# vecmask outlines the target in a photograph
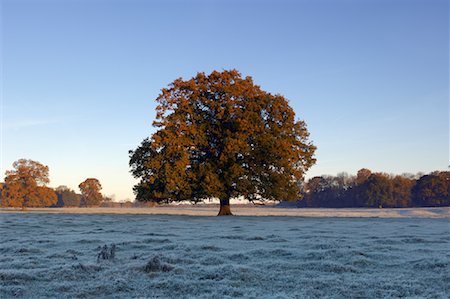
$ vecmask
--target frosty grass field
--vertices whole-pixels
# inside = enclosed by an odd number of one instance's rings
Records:
[[[0,264],[1,298],[235,298],[313,298],[318,297],[341,298],[378,298],[383,297],[448,298],[450,249],[449,218],[361,218],[245,217],[211,217],[152,215],[132,215],[0,213],[1,231]]]

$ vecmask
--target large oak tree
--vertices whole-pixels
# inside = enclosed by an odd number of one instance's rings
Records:
[[[195,202],[210,198],[217,198],[221,201],[219,215],[231,215],[229,203],[230,198],[242,196],[250,200],[290,200],[297,199],[300,192],[298,182],[315,162],[314,153],[316,148],[308,139],[309,135],[305,122],[297,119],[287,100],[282,95],[267,93],[254,84],[251,77],[242,78],[237,70],[219,72],[215,71],[208,75],[200,73],[190,80],[177,79],[161,92],[156,101],[158,102],[156,118],[153,124],[158,130],[149,138],[144,139],[140,146],[129,154],[132,175],[140,180],[134,188],[137,200],[144,201],[168,202],[189,200]]]

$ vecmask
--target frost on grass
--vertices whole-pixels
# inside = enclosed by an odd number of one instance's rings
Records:
[[[447,298],[449,293],[450,241],[448,219],[314,218],[280,217],[236,217],[228,218],[148,215],[59,215],[37,214],[0,214],[0,233],[0,298],[392,298],[403,297],[426,298]]]
[[[114,260],[115,256],[116,249],[116,245],[115,244],[111,244],[109,248],[106,244],[102,247],[100,247],[100,251],[97,256],[97,261],[106,260]]]
[[[157,272],[168,272],[172,270],[173,270],[173,266],[169,264],[162,262],[159,256],[154,256],[154,257],[150,259],[143,269],[143,271],[148,273]]]

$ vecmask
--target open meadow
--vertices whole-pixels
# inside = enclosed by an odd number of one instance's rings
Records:
[[[250,216],[228,217],[134,214],[83,214],[68,213],[61,209],[52,209],[61,213],[1,211],[0,218],[1,253],[0,262],[1,298],[267,298],[360,298],[405,297],[448,298],[449,292],[450,235],[447,208],[419,209],[399,209],[393,212],[374,209],[372,217],[368,215],[369,209],[360,209],[359,214],[349,214],[353,209],[335,210],[333,215],[331,209],[283,209],[253,208],[253,212],[277,210],[281,213],[310,213],[312,217]],[[238,215],[251,208],[235,207],[233,211]],[[185,207],[165,208],[177,213]],[[154,211],[159,209],[149,208],[134,211]],[[206,212],[217,213],[217,207]],[[201,207],[197,214],[206,213]]]
[[[0,32],[0,299],[145,298],[179,299],[440,298],[450,299],[449,34],[450,0],[198,1],[170,1],[116,0],[112,1],[0,0],[1,21]]]

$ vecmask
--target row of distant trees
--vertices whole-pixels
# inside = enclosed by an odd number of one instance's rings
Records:
[[[34,207],[68,206],[77,207],[88,207],[100,205],[102,201],[110,201],[111,199],[103,196],[100,192],[102,188],[98,179],[93,178],[89,178],[79,184],[81,195],[63,185],[55,189],[46,186],[50,183],[49,176],[49,167],[36,161],[24,159],[21,159],[13,163],[13,170],[7,171],[4,183],[0,183],[0,203],[2,207],[17,207],[21,208]]]
[[[332,208],[355,207],[417,207],[450,206],[450,171],[437,171],[426,175],[418,174],[391,175],[384,173],[373,173],[367,169],[360,169],[355,177],[342,172],[336,176],[321,176],[313,177],[303,184],[303,198],[298,203],[298,207],[327,207]],[[5,207],[17,207],[21,208],[34,207],[90,207],[102,205],[107,206],[123,206],[127,207],[145,205],[145,203],[112,203],[112,198],[104,196],[100,193],[102,188],[98,179],[89,178],[79,184],[80,194],[63,185],[53,189],[47,186],[49,182],[49,167],[32,160],[21,159],[13,163],[14,169],[6,172],[5,182],[0,184],[0,206]]]
[[[303,185],[303,200],[299,201],[299,207],[327,207],[331,208],[352,207],[417,207],[450,206],[450,172],[446,171],[438,171],[425,175],[418,174],[418,175],[407,174],[401,175],[392,175],[384,173],[373,173],[368,169],[360,169],[355,177],[344,173],[334,176],[318,176],[310,179]]]

